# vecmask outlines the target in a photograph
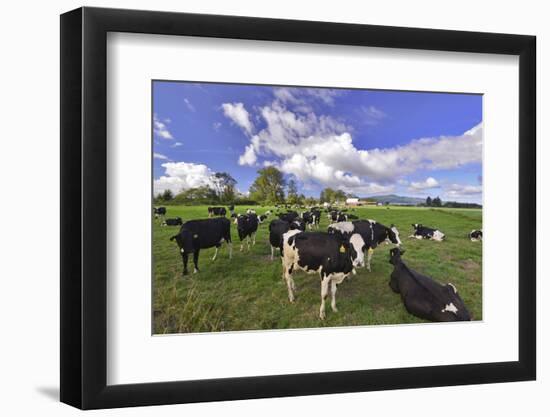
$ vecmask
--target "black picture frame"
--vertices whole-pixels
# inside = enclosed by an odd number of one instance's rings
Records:
[[[61,14],[61,311],[61,401],[81,409],[89,409],[322,394],[532,380],[536,378],[536,71],[536,38],[532,36],[287,20],[147,11],[93,8],[86,7]],[[106,49],[108,32],[121,32],[327,44],[516,55],[519,59],[519,229],[515,238],[519,243],[519,361],[507,362],[265,376],[107,386],[107,322],[106,247],[107,225],[107,121],[106,100],[107,96]]]

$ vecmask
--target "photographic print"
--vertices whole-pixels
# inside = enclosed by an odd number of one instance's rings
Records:
[[[239,84],[164,80],[152,80],[152,172],[153,334],[163,334],[379,325],[482,320],[483,98],[482,94]]]

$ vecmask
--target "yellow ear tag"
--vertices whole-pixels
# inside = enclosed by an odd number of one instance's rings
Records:
[[[372,253],[375,251],[370,247],[369,246],[368,253]]]
[[[344,245],[341,245],[340,250],[341,253],[345,253],[345,249]]]

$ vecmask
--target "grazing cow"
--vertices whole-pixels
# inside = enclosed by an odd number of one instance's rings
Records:
[[[181,217],[177,217],[175,218],[169,218],[164,220],[161,225],[164,226],[176,226],[184,224]]]
[[[313,217],[313,225],[317,228],[319,228],[319,226],[321,215],[321,211],[317,208],[312,208],[310,211]]]
[[[430,239],[438,241],[441,241],[445,239],[445,234],[439,230],[424,226],[421,224],[411,224],[414,229],[413,235],[408,236],[411,238],[422,239]]]
[[[191,220],[186,222],[182,225],[178,234],[170,238],[171,241],[176,240],[181,254],[184,268],[183,275],[188,275],[187,265],[189,253],[193,253],[194,273],[199,272],[198,262],[200,249],[215,247],[216,250],[212,260],[216,259],[219,248],[224,241],[228,244],[230,260],[232,256],[232,248],[230,228],[230,221],[225,218]]]
[[[472,242],[475,241],[481,241],[483,237],[482,234],[482,230],[477,230],[475,229],[471,231],[468,236]]]
[[[221,216],[225,217],[227,212],[225,208],[226,207],[208,207],[208,215],[209,217],[216,216]]]
[[[286,282],[290,302],[294,302],[294,294],[295,286],[292,274],[294,270],[299,269],[311,274],[318,273],[321,279],[321,295],[320,318],[325,319],[325,300],[330,289],[332,296],[331,306],[333,311],[337,311],[335,298],[337,287],[351,272],[355,272],[355,268],[364,266],[364,256],[363,252],[364,242],[359,234],[354,234],[348,239],[342,238],[341,236],[318,232],[300,232],[296,230],[291,230],[283,235],[283,278]]]
[[[258,217],[258,220],[261,225],[268,217],[268,215],[264,214],[263,214]]]
[[[407,311],[411,314],[422,319],[439,322],[460,321],[467,321],[472,319],[470,314],[454,285],[450,283],[443,285],[437,282],[431,278],[423,275],[411,269],[405,264],[401,258],[405,251],[398,248],[394,248],[390,250],[390,262],[394,267],[389,284],[391,288],[395,293],[399,293]]]
[[[354,233],[359,233],[365,242],[365,249],[367,252],[367,270],[371,272],[371,261],[374,250],[378,245],[384,242],[394,244],[400,246],[401,242],[398,229],[392,224],[389,228],[374,220],[357,220],[352,222],[344,222],[334,223],[328,226],[328,232],[332,234],[338,234],[345,237],[350,236]]]
[[[250,244],[252,240],[252,245],[255,245],[255,237],[258,227],[259,221],[258,216],[254,213],[248,213],[250,214],[239,215],[235,220],[240,241],[241,241],[240,251],[243,251],[243,240],[246,239],[247,245],[248,250],[250,250]]]
[[[164,217],[165,216],[167,211],[166,208],[167,207],[155,207],[153,208],[154,212],[155,218],[157,218],[160,216]]]
[[[234,213],[234,206],[233,204],[228,207],[231,217]]]
[[[249,208],[246,210],[246,214],[256,214],[256,211],[253,209]]]
[[[285,213],[283,213],[278,215],[280,219],[289,222],[291,222],[300,216],[299,215],[296,211],[289,211]]]

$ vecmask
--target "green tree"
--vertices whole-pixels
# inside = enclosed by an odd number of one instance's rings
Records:
[[[287,200],[286,198],[287,203],[292,204],[297,204],[299,199],[296,182],[292,179],[290,179],[287,186]]]
[[[441,199],[440,199],[438,195],[437,197],[433,199],[432,204],[433,207],[441,207],[442,205]]]
[[[170,189],[166,189],[162,194],[162,197],[161,197],[163,201],[170,201],[175,197]]]
[[[176,195],[173,200],[174,203],[183,204],[212,204],[219,200],[216,194],[216,191],[208,186],[202,186],[200,187],[187,189]]]
[[[428,196],[426,200],[426,206],[428,206],[428,207],[432,206],[432,200],[430,196]]]
[[[235,191],[235,187],[237,182],[229,173],[223,172],[218,172],[211,176],[211,180],[214,186],[214,189],[219,200],[223,202],[229,202],[234,200],[236,195]]]
[[[254,182],[250,188],[250,197],[254,200],[266,204],[275,204],[284,202],[284,195],[285,181],[282,172],[275,167],[269,166],[258,171],[258,175]]]

